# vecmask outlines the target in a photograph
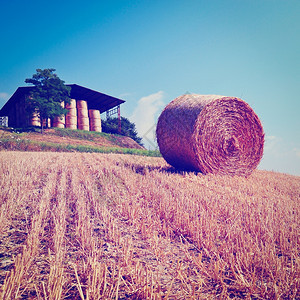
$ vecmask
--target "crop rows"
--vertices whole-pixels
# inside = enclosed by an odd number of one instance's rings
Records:
[[[256,171],[248,178],[197,174],[189,172],[177,172],[166,164],[163,159],[119,154],[0,152],[0,288],[1,299],[228,299],[296,299],[299,295],[300,258],[299,253],[299,210],[300,178],[273,172]]]

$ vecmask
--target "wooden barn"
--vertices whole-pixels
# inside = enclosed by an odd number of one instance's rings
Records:
[[[87,88],[76,84],[70,84],[71,90],[70,94],[71,102],[65,106],[69,111],[67,115],[62,117],[58,117],[52,120],[48,119],[48,127],[54,127],[97,131],[101,132],[101,119],[100,114],[106,112],[108,114],[113,111],[118,113],[120,117],[120,105],[125,102],[125,101]],[[9,100],[5,104],[0,111],[0,116],[4,117],[8,117],[8,126],[17,128],[21,127],[36,126],[41,126],[39,118],[36,115],[28,116],[25,110],[25,101],[33,87],[29,86],[27,87],[19,87]]]

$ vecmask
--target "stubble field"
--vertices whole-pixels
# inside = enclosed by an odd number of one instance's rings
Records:
[[[0,299],[296,299],[300,297],[299,286],[300,269],[299,244],[300,177],[272,172],[256,171],[248,178],[177,172],[166,164],[162,158],[154,158],[116,154],[0,152]]]

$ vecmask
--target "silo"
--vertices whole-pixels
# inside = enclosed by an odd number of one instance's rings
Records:
[[[102,131],[101,124],[101,119],[100,112],[99,110],[89,109],[89,114],[90,126],[90,130],[93,131],[100,132]]]
[[[89,120],[88,115],[87,102],[83,100],[77,100],[77,115],[78,129],[83,130],[89,131]]]
[[[77,129],[77,114],[76,101],[75,99],[71,99],[70,104],[66,104],[66,109],[70,110],[69,111],[66,116],[66,122],[65,124],[66,128],[73,129]]]

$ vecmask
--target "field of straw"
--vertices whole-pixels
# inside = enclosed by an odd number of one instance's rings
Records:
[[[178,172],[168,166],[162,158],[154,158],[116,154],[0,152],[0,291],[1,299],[299,299],[300,258],[299,253],[299,209],[300,177],[265,171],[255,171],[248,178]]]

